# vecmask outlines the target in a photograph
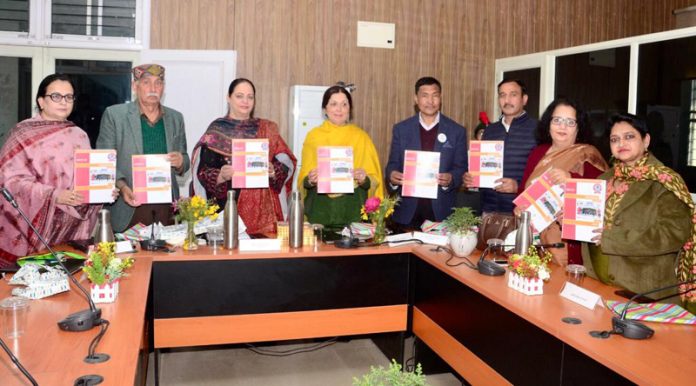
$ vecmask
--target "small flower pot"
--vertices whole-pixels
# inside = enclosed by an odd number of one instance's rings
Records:
[[[449,233],[448,237],[450,246],[454,254],[459,257],[465,257],[470,256],[475,249],[477,244],[477,234],[472,231],[463,234],[459,233]]]
[[[508,287],[523,293],[527,295],[538,295],[543,294],[543,280],[536,278],[529,278],[523,277],[514,272],[510,271],[508,277]]]
[[[91,299],[95,303],[113,303],[116,299],[118,295],[119,291],[119,280],[113,282],[100,285],[90,284]]]

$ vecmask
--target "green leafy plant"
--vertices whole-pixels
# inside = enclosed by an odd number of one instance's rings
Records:
[[[425,375],[422,372],[422,366],[418,364],[414,372],[403,372],[401,366],[393,358],[387,370],[382,366],[377,367],[371,366],[371,370],[369,374],[363,375],[361,379],[353,377],[353,386],[428,386]]]
[[[465,234],[469,232],[478,232],[478,226],[481,222],[481,217],[477,216],[470,207],[460,207],[458,208],[454,208],[453,212],[444,220],[447,229],[450,233],[461,234]]]
[[[111,283],[117,280],[121,277],[125,275],[125,270],[129,268],[133,265],[134,261],[133,257],[123,258],[115,257],[115,242],[102,242],[97,245],[95,250],[90,254],[82,269],[87,276],[89,281],[97,285],[102,285],[106,283]]]

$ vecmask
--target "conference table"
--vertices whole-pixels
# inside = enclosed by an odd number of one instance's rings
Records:
[[[95,373],[105,376],[105,384],[134,384],[139,352],[145,346],[142,336],[149,336],[155,353],[167,348],[392,333],[401,341],[412,332],[417,339],[416,361],[430,362],[432,354],[471,384],[628,384],[682,385],[692,383],[696,361],[696,330],[691,326],[650,323],[656,334],[650,340],[636,341],[613,335],[606,339],[592,338],[589,331],[611,329],[612,313],[601,305],[589,310],[558,295],[566,279],[560,267],[554,267],[551,280],[544,285],[544,295],[528,296],[508,288],[505,276],[488,277],[463,265],[450,266],[461,261],[430,245],[384,246],[346,250],[323,244],[317,248],[283,249],[279,252],[249,252],[214,250],[204,247],[196,251],[138,252],[132,275],[123,281],[117,303],[101,306],[105,317],[113,323],[97,351],[111,354],[111,361],[93,366],[82,362],[89,341],[97,331],[74,333],[60,332],[54,323],[66,314],[85,308],[74,291],[32,302],[27,332],[18,341],[20,359],[41,384],[69,384],[80,375]],[[27,384],[4,354],[0,354],[0,380],[11,379],[10,384]],[[587,277],[582,286],[606,299],[619,299],[612,288]],[[562,317],[577,317],[582,323],[575,325],[562,322]],[[7,284],[1,283],[0,297],[7,296]],[[403,360],[402,351],[395,352],[396,360]]]

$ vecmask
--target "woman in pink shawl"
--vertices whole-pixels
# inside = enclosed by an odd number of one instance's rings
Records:
[[[73,155],[75,149],[90,149],[90,143],[86,133],[67,119],[71,112],[75,101],[72,83],[65,74],[52,74],[41,82],[36,97],[39,113],[33,117],[17,124],[9,133],[9,137],[0,151],[0,187],[4,187],[13,194],[18,204],[36,228],[52,246],[74,239],[85,239],[89,237],[96,221],[96,215],[102,205],[87,205],[82,203],[82,196],[73,190]],[[0,202],[0,267],[12,265],[18,258],[44,249],[38,238],[10,204],[2,198]]]

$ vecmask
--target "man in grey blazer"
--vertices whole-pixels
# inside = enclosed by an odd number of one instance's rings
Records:
[[[152,204],[142,205],[137,200],[132,189],[132,167],[131,156],[143,154],[166,154],[172,166],[172,194],[174,201],[179,197],[179,191],[174,174],[183,175],[190,167],[190,160],[188,155],[183,116],[180,112],[161,105],[161,99],[164,89],[164,68],[156,64],[144,64],[133,68],[132,88],[137,101],[111,106],[106,109],[101,121],[99,136],[97,140],[97,149],[117,149],[117,179],[116,186],[120,191],[120,198],[110,207],[113,231],[121,232],[140,222],[147,224],[151,223],[154,217],[165,224],[171,223],[172,213],[172,204]]]

